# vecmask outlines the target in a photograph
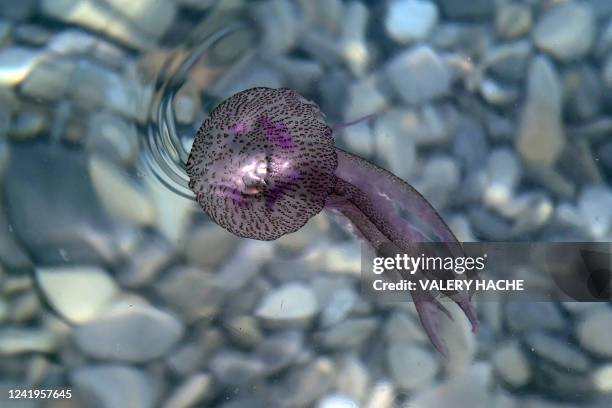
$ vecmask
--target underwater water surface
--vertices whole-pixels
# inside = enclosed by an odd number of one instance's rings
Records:
[[[254,87],[291,88],[318,106],[333,131],[333,145],[386,169],[414,187],[430,202],[460,242],[611,242],[612,233],[612,4],[604,0],[480,0],[476,1],[432,0],[347,1],[335,0],[25,0],[0,0],[0,407],[140,407],[493,408],[612,407],[612,309],[608,302],[532,301],[525,299],[472,300],[480,325],[475,333],[460,307],[443,301],[453,319],[442,319],[437,330],[449,349],[447,359],[430,343],[411,298],[396,303],[366,296],[361,292],[362,244],[341,219],[324,212],[314,215],[302,228],[271,241],[238,238],[203,213],[188,185],[187,161],[197,130],[215,106],[235,93]],[[16,390],[57,390],[56,398],[28,395],[13,399]],[[534,281],[540,273],[525,266],[507,272]]]

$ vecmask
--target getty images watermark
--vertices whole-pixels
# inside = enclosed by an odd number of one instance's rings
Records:
[[[401,252],[394,248],[383,248],[376,252],[365,246],[362,250],[362,292],[368,296],[391,301],[410,301],[412,296],[405,296],[413,291],[443,292],[468,291],[483,300],[494,300],[505,297],[535,301],[612,301],[611,285],[612,275],[612,243],[567,242],[509,243],[490,242],[454,244],[435,243],[417,244],[410,252]]]

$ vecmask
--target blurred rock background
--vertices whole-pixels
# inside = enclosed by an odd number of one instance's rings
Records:
[[[251,86],[292,87],[320,104],[330,123],[346,122],[374,112],[384,112],[374,120],[343,129],[336,143],[385,167],[415,186],[433,203],[462,241],[610,241],[612,232],[612,2],[561,0],[405,0],[361,1],[319,0],[21,0],[0,2],[0,298],[0,387],[3,396],[9,388],[72,388],[73,400],[1,402],[2,407],[192,407],[255,408],[259,407],[376,408],[498,407],[502,408],[609,407],[612,402],[612,309],[605,303],[484,302],[477,305],[482,325],[476,336],[455,308],[456,322],[442,327],[452,355],[446,362],[430,347],[410,303],[384,304],[363,299],[359,293],[360,245],[325,214],[319,215],[298,232],[271,243],[237,239],[206,219],[195,204],[167,190],[141,165],[147,131],[170,125],[187,144],[205,115],[220,99]],[[200,38],[234,21],[242,21],[248,28],[224,39],[195,64],[173,100],[171,124],[157,116],[162,96],[158,84],[176,75],[176,62],[190,57]]]

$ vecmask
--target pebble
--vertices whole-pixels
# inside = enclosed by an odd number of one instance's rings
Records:
[[[271,59],[270,64],[283,73],[287,81],[289,87],[299,92],[305,93],[317,85],[325,72],[321,64],[315,61],[303,58],[278,56]]]
[[[448,156],[433,156],[424,164],[421,176],[414,184],[415,188],[436,208],[439,210],[446,207],[450,203],[453,196],[460,183],[460,170],[455,160]]]
[[[106,158],[110,161],[127,166],[133,165],[138,155],[139,141],[139,136],[133,123],[126,120],[120,116],[106,111],[96,112],[90,117],[87,135],[85,141],[85,145],[90,152],[97,154]]]
[[[581,64],[580,66],[566,71],[563,76],[565,102],[570,118],[575,120],[584,121],[595,118],[601,112],[601,103],[603,95],[600,78],[598,72],[591,66],[587,64]]]
[[[209,272],[195,267],[185,266],[180,266],[173,269],[159,281],[155,283],[156,290],[165,302],[184,316],[187,321],[194,321],[200,318],[208,318],[216,315],[220,308],[226,293],[224,286],[219,284],[217,276]]]
[[[88,174],[86,156],[81,152],[69,150],[58,146],[48,146],[11,146],[11,159],[6,172],[5,187],[7,215],[11,222],[11,228],[27,250],[43,264],[64,264],[66,255],[75,263],[96,264],[101,261],[112,262],[118,254],[118,246],[117,228],[99,204]],[[39,200],[41,196],[45,197],[44,201]],[[30,180],[27,184],[21,180]]]
[[[519,96],[519,90],[489,78],[486,78],[479,82],[479,89],[481,94],[486,101],[492,105],[497,106],[507,106],[516,102]]]
[[[483,67],[494,76],[502,80],[513,82],[523,82],[526,74],[533,51],[533,48],[530,42],[526,40],[520,40],[509,43],[505,43],[489,49],[484,57],[483,63]]]
[[[426,38],[432,31],[438,20],[438,9],[435,3],[429,1],[419,0],[392,0],[388,5],[387,13],[385,21],[385,28],[389,37],[402,44],[421,40]]]
[[[323,357],[320,357],[312,362],[305,365],[295,367],[290,370],[288,374],[271,388],[270,393],[271,398],[274,403],[266,406],[293,407],[302,407],[311,406],[312,403],[326,394],[333,384],[335,376],[335,369],[331,360]]]
[[[70,372],[70,381],[80,396],[90,403],[94,403],[101,408],[131,407],[136,408],[152,408],[156,406],[159,391],[150,375],[145,371],[128,366],[109,364],[101,364],[82,367]]]
[[[477,171],[482,168],[482,164],[487,160],[488,154],[488,145],[484,128],[479,122],[471,118],[465,117],[460,120],[457,127],[453,141],[453,149],[452,147],[453,156],[458,159],[463,169]]]
[[[578,324],[576,328],[576,333],[581,346],[586,350],[596,354],[608,357],[612,357],[612,344],[609,340],[612,335],[612,311],[608,309],[601,310],[596,309],[586,315]]]
[[[48,130],[50,126],[50,120],[48,115],[42,110],[35,110],[29,111],[24,109],[13,117],[8,134],[11,139],[18,140],[28,140],[40,136]]]
[[[376,150],[380,156],[385,157],[389,170],[399,177],[405,179],[409,178],[413,173],[415,167],[417,156],[416,146],[414,140],[407,135],[403,130],[405,122],[410,127],[409,118],[396,111],[389,111],[384,114],[376,123],[374,132],[375,136]]]
[[[329,299],[326,303],[322,311],[320,319],[320,324],[324,327],[329,327],[343,321],[348,316],[359,301],[359,296],[352,287],[342,286],[333,291]]]
[[[353,121],[371,114],[375,114],[382,111],[387,105],[387,101],[385,95],[380,88],[378,82],[378,78],[371,76],[352,83],[348,88],[348,102],[344,111],[344,120],[348,122]]]
[[[365,36],[369,18],[369,9],[361,2],[349,2],[345,7],[342,28],[339,43],[339,52],[352,73],[358,77],[363,77],[367,69],[371,59],[368,47],[365,41]]]
[[[589,359],[580,351],[570,346],[568,342],[552,336],[542,331],[535,331],[528,334],[525,341],[532,351],[544,359],[548,360],[567,370],[571,370],[575,372],[586,372],[590,370],[591,366]]]
[[[492,380],[492,372],[490,364],[482,361],[474,364],[466,369],[461,375],[454,376],[435,386],[418,391],[415,395],[411,397],[407,404],[408,407],[429,408],[449,407],[458,408],[489,408],[494,406],[491,400],[491,394],[489,391]]]
[[[259,318],[266,324],[273,327],[298,327],[305,326],[319,313],[316,296],[311,287],[302,283],[288,283],[273,290],[264,297],[255,311],[255,315]]]
[[[493,366],[497,374],[507,383],[513,387],[520,387],[525,385],[529,382],[531,375],[531,371],[529,363],[525,355],[522,351],[518,342],[513,340],[510,340],[498,346],[494,352],[492,359]]]
[[[126,298],[116,302],[102,315],[97,319],[80,326],[74,330],[74,338],[77,345],[84,353],[95,358],[138,363],[146,362],[164,356],[177,342],[183,336],[183,325],[174,316],[150,306],[138,298]]]
[[[493,208],[500,208],[507,204],[513,196],[521,177],[521,169],[520,164],[513,150],[506,148],[499,148],[491,152],[487,164],[487,178],[488,180],[483,199],[486,204]]]
[[[490,17],[494,10],[494,3],[489,0],[475,0],[468,2],[458,2],[454,0],[439,0],[438,2],[443,14],[450,19],[473,19]]]
[[[603,185],[587,185],[582,190],[578,199],[578,209],[589,231],[595,239],[605,239],[609,236],[612,226],[612,214],[609,212],[612,207],[612,190]]]
[[[121,0],[106,0],[106,4],[109,5],[120,14],[126,17],[137,29],[141,31],[149,38],[157,39],[163,36],[171,26],[176,16],[176,9],[175,2],[171,0],[141,0],[127,4]]]
[[[440,334],[443,339],[448,339],[446,342],[448,348],[449,356],[446,362],[445,369],[450,375],[463,373],[473,362],[477,349],[477,343],[475,334],[471,331],[471,325],[462,310],[455,303],[447,302],[446,306],[452,316],[452,320],[444,318],[440,325]]]
[[[304,336],[302,332],[290,330],[266,336],[256,347],[255,353],[258,357],[265,365],[265,370],[267,375],[273,375],[289,367],[299,359],[300,354],[304,352]]]
[[[119,292],[118,287],[106,271],[98,267],[86,266],[68,266],[64,267],[37,267],[35,274],[39,288],[56,311],[71,322],[81,324],[92,320],[99,316]]]
[[[558,59],[564,61],[572,60],[585,56],[592,46],[595,34],[595,16],[589,5],[583,2],[568,1],[564,3],[552,6],[539,18],[533,32],[533,40],[537,47]]]
[[[356,402],[344,396],[340,395],[331,395],[323,398],[317,403],[316,408],[357,408],[358,406]]]
[[[255,19],[262,27],[263,35],[260,49],[264,52],[274,56],[286,53],[296,46],[300,35],[302,24],[294,3],[283,0],[268,0],[259,3],[254,7],[252,12]]]
[[[541,302],[511,301],[506,304],[504,309],[506,318],[506,323],[513,332],[522,332],[534,329],[544,329],[557,330],[561,329],[565,326],[565,322],[559,310],[551,303]]]
[[[171,260],[175,253],[174,249],[164,237],[159,234],[154,232],[142,234],[139,238],[139,242],[134,245],[127,252],[126,260],[116,272],[116,279],[122,286],[133,287],[141,287],[150,283]]]
[[[450,91],[452,76],[451,70],[440,56],[430,46],[420,45],[401,52],[392,58],[387,64],[385,69],[390,82],[403,101],[409,104],[417,104],[444,96]]]
[[[154,43],[151,38],[141,33],[126,18],[121,18],[116,11],[102,4],[89,0],[66,0],[62,1],[50,0],[42,0],[39,7],[42,14],[52,19],[61,21],[72,24],[79,25],[104,34],[128,45],[134,47],[141,49],[149,49],[153,47]],[[70,10],[76,10],[72,12],[67,12]]]
[[[529,32],[533,23],[533,18],[531,10],[528,5],[515,3],[504,3],[499,9],[496,14],[495,21],[495,25],[496,31],[499,37],[505,39],[509,39],[519,37]]]
[[[224,229],[215,224],[209,223],[197,227],[192,230],[184,246],[185,255],[190,263],[201,268],[210,268],[218,266],[222,261],[227,259],[231,252],[235,249],[238,242],[238,238]]]
[[[75,69],[75,64],[71,61],[58,58],[45,58],[33,67],[23,82],[20,89],[22,93],[35,99],[41,99],[54,101],[62,98],[68,93],[71,79]]]
[[[523,109],[520,121],[520,127],[517,142],[517,147],[523,159],[529,163],[547,166],[552,166],[560,156],[565,143],[565,135],[561,119],[562,93],[560,82],[554,67],[545,57],[536,57],[530,67],[528,81],[528,91],[527,101]]]
[[[123,170],[117,166],[99,157],[92,155],[89,160],[89,171],[92,182],[98,196],[99,201],[107,208],[109,212],[117,216],[124,221],[130,222],[140,226],[152,225],[155,222],[156,214],[155,208],[146,190],[144,189],[132,178]]]
[[[217,379],[223,384],[238,387],[254,383],[264,375],[266,368],[264,363],[256,357],[242,352],[225,350],[216,354],[211,360],[209,365],[210,369]]]
[[[609,394],[612,390],[612,364],[608,363],[599,367],[593,371],[590,375],[594,384],[596,389],[602,393]]]
[[[26,78],[38,63],[41,57],[41,53],[35,49],[23,47],[7,47],[0,50],[0,85],[11,87],[19,84]]]
[[[348,147],[350,151],[360,155],[368,157],[374,153],[375,137],[369,123],[365,122],[362,122],[357,124],[351,125],[342,129],[341,138],[342,142]]]
[[[338,367],[335,383],[337,391],[346,396],[356,401],[362,401],[368,394],[368,388],[370,377],[367,366],[356,356],[351,354],[341,360]]]
[[[212,377],[209,373],[197,373],[184,380],[180,385],[178,385],[162,406],[164,408],[186,408],[198,405],[208,401],[213,397],[215,389]]]
[[[47,329],[40,328],[10,327],[6,326],[0,332],[0,356],[10,356],[31,353],[50,353],[56,351],[60,345],[58,336]]]
[[[175,349],[166,359],[166,364],[170,372],[174,375],[182,377],[194,374],[202,367],[209,357],[209,353],[211,350],[207,349],[199,342],[192,342],[184,343]],[[219,344],[223,340],[220,334],[219,335],[217,338]]]
[[[13,35],[16,42],[23,43],[34,46],[43,46],[48,41],[51,36],[51,32],[47,29],[41,26],[33,24],[27,24],[23,24],[17,25],[13,31]]]
[[[328,349],[351,349],[360,347],[372,334],[378,326],[377,320],[372,318],[356,318],[352,319],[348,319],[322,332],[319,337],[321,344]]]
[[[429,351],[422,347],[406,343],[392,344],[387,350],[387,361],[391,375],[396,385],[401,389],[407,391],[414,391],[426,388],[434,379],[439,369],[439,363]]]
[[[389,344],[402,343],[419,343],[426,344],[428,340],[426,335],[421,326],[412,316],[402,311],[396,310],[386,321],[384,330],[385,338]]]

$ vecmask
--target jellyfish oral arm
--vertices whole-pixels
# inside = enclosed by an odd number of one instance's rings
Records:
[[[448,227],[433,208],[417,191],[402,180],[387,171],[345,151],[337,149],[338,157],[337,178],[335,191],[327,201],[326,208],[340,213],[349,220],[356,232],[370,244],[378,253],[390,251],[396,253],[411,251],[417,243],[436,241],[449,244],[448,249],[453,255],[461,256],[462,252],[457,240]],[[420,320],[432,343],[441,354],[448,356],[448,350],[440,335],[440,326],[443,315],[450,317],[449,313],[433,295],[422,290],[411,292]],[[470,303],[467,293],[461,292],[443,293],[451,298],[464,312],[471,323],[473,331],[477,330],[478,322],[475,311]],[[401,216],[401,210],[413,216],[413,221]],[[420,279],[427,279],[420,270],[413,278]]]

